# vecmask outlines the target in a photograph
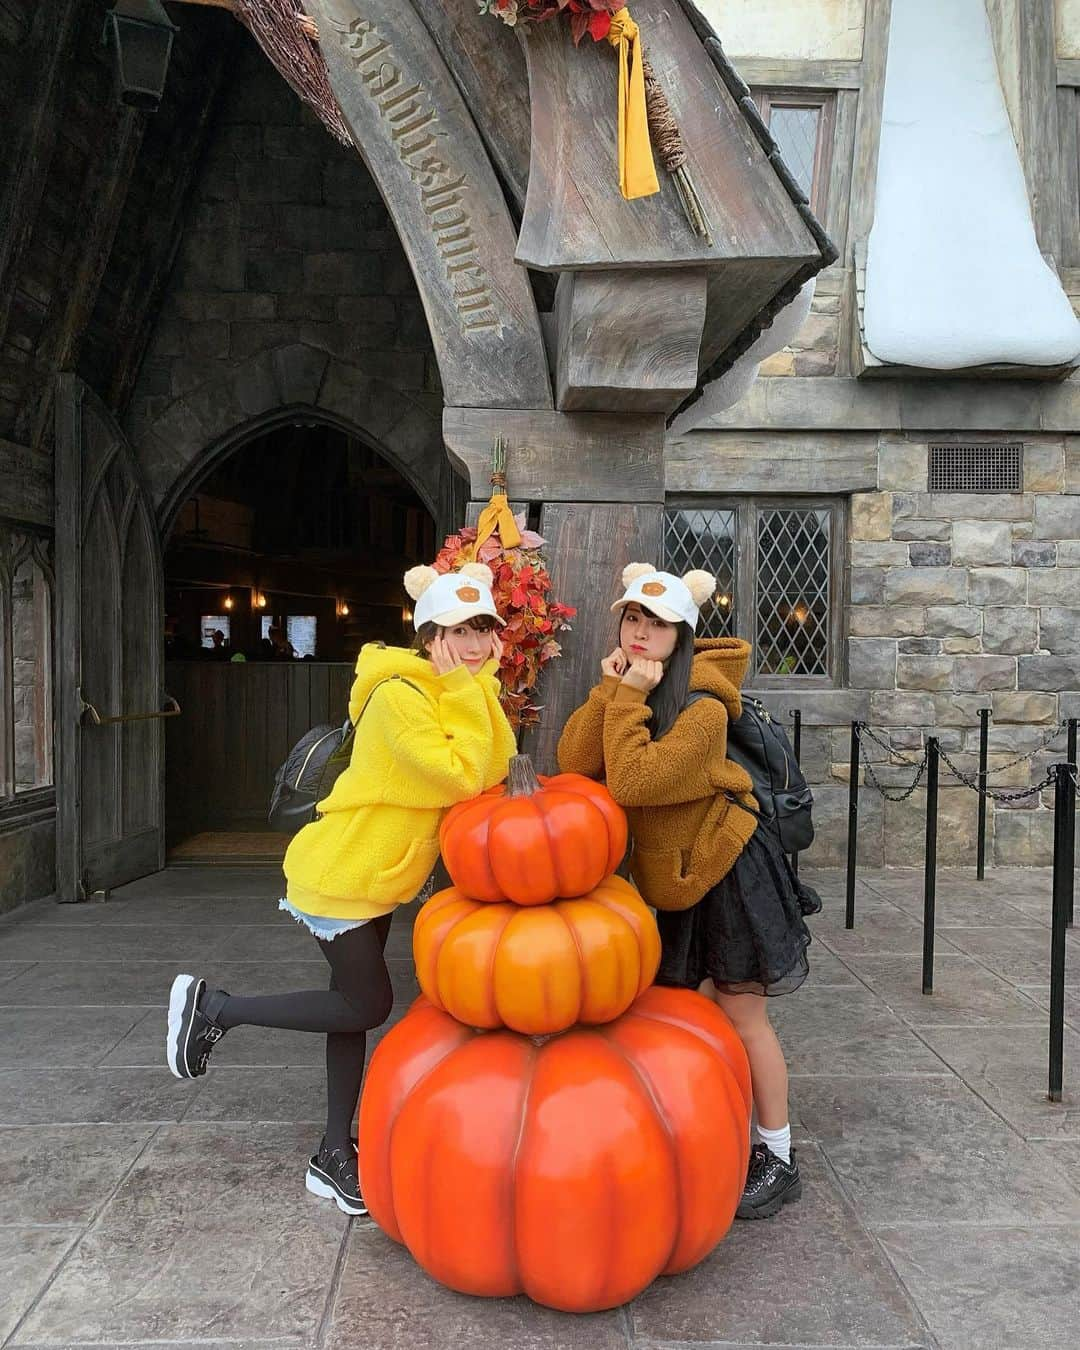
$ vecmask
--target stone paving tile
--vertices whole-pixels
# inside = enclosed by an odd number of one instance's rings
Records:
[[[162,1059],[161,1067],[141,1069],[45,1069],[0,1071],[0,1127],[78,1123],[177,1122],[199,1094],[202,1084],[178,1081],[167,1070]]]
[[[353,1350],[362,1343],[364,1350],[492,1350],[625,1350],[627,1343],[625,1310],[573,1317],[538,1306],[524,1297],[508,1299],[481,1299],[458,1295],[430,1279],[415,1263],[406,1250],[386,1237],[372,1222],[352,1225],[337,1298],[325,1341],[327,1350]]]
[[[67,1253],[78,1239],[78,1230],[67,1228],[0,1227],[0,1344],[10,1336]]]
[[[935,952],[933,994],[922,994],[922,956],[849,956],[847,965],[892,1011],[913,1027],[967,1024],[1007,1025],[1040,1024],[1045,1022],[1045,1015],[1033,1001],[1007,981],[988,970],[972,957]]]
[[[818,989],[808,984],[793,994],[772,1000],[769,1010],[786,1055],[791,1075],[818,1074],[942,1073],[946,1070],[939,1059],[871,992],[860,987],[849,990]]]
[[[140,1009],[102,1008],[87,1009],[49,1008],[37,1009],[31,1016],[19,1009],[0,1008],[0,1069],[27,1068],[68,1065],[79,1069],[99,1063],[116,1044],[122,1040],[143,1014]]]
[[[1066,1028],[1064,1040],[1064,1102],[1055,1104],[1047,1100],[1048,1068],[1048,1026],[1039,1027],[926,1029],[921,1035],[961,1079],[1026,1139],[1080,1139],[1080,1035]]]
[[[839,959],[836,955],[820,942],[813,942],[809,950],[810,975],[807,984],[816,988],[823,987],[839,988],[858,987],[859,981],[847,964]]]
[[[1014,985],[1039,984],[1049,979],[1050,951],[1050,933],[1043,927],[1002,928],[968,927],[948,930],[949,941],[957,948],[973,956]],[[1066,940],[1066,963],[1065,980],[1067,985],[1080,985],[1080,939],[1069,935]]]
[[[1064,1001],[1064,1017],[1066,1025],[1080,1032],[1080,988],[1066,986]],[[1043,1010],[1044,1018],[1048,1015],[1050,1006],[1050,994],[1049,984],[1020,986],[1020,992]]]
[[[800,1153],[804,1198],[770,1222],[737,1223],[715,1252],[693,1271],[655,1283],[630,1306],[631,1323],[637,1342],[724,1343],[742,1346],[924,1346],[929,1344],[918,1315],[901,1285],[831,1178],[817,1149],[809,1148]]]
[[[84,1225],[90,1221],[98,1207],[105,1201],[151,1137],[156,1127],[145,1125],[98,1125],[92,1129],[72,1125],[0,1129],[0,1225]]]
[[[67,1262],[19,1332],[20,1342],[68,1342],[185,1340],[236,1341],[291,1337],[312,1345],[321,1320],[347,1221],[334,1206],[306,1194],[302,1182],[311,1133],[303,1127],[271,1125],[215,1126],[162,1129]]]
[[[307,1122],[322,1126],[326,1102],[325,1072],[322,1066],[293,1067],[227,1068],[215,1063],[200,1084],[201,1089],[184,1116],[184,1125],[213,1121],[250,1122]]]
[[[940,887],[935,894],[935,929],[948,929],[973,926],[1013,928],[1031,926],[1032,920],[1025,911],[998,892],[975,888],[976,882],[962,890]],[[905,893],[897,892],[888,896],[889,900],[897,909],[922,923],[924,911],[924,898],[921,880],[918,887]]]
[[[9,982],[17,978],[27,971],[33,968],[35,961],[11,961],[5,960],[0,962],[0,989]]]
[[[933,1226],[882,1231],[879,1235],[885,1251],[922,1311],[943,1350],[1073,1350],[1080,1321],[1080,1229]]]
[[[0,1005],[19,1005],[27,1007],[92,1006],[167,1007],[170,986],[179,969],[178,962],[140,961],[82,963],[74,960],[40,961],[19,977],[0,985]],[[312,943],[313,959],[306,961],[276,962],[212,962],[204,971],[223,987],[242,993],[268,993],[291,988],[324,988],[328,981],[328,965]]]
[[[826,1154],[865,1224],[872,1228],[911,1223],[1080,1223],[1080,1189],[1047,1172],[1042,1158],[961,1082],[952,1076],[939,1078],[807,1079],[797,1082],[802,1124]]]
[[[283,893],[283,875],[279,866],[243,866],[209,865],[188,867],[168,867],[163,871],[130,883],[113,891],[109,903],[128,899],[149,898],[155,900],[170,900],[175,897],[221,896],[226,898],[252,896],[258,897],[267,896],[275,899]]]
[[[816,939],[821,941],[843,960],[853,955],[921,955],[923,947],[923,928],[921,917],[917,920],[903,913],[890,903],[884,903],[876,907],[857,909],[854,930],[844,929],[842,915],[837,921],[826,926],[818,924],[812,930]],[[956,950],[951,941],[952,929],[947,936],[937,933],[936,948],[942,951]]]
[[[223,951],[230,942],[234,927],[208,923],[196,926],[157,924],[60,925],[21,923],[3,931],[3,948],[6,959],[55,960],[58,951],[69,952],[72,960],[105,962],[147,958],[148,954],[163,961],[177,962],[177,968],[204,963]],[[247,931],[274,933],[274,929],[252,929]],[[244,959],[243,951],[235,951],[234,959]]]
[[[326,1042],[322,1034],[245,1026],[235,1028],[214,1047],[210,1073],[219,1066],[300,1065],[317,1065],[323,1062]],[[164,1009],[155,1008],[141,1014],[137,1024],[102,1061],[103,1067],[159,1067],[167,1073],[165,1041],[166,1021]]]
[[[44,926],[150,925],[223,924],[227,926],[250,924],[259,925],[269,924],[280,925],[296,924],[296,920],[278,907],[278,887],[274,894],[259,896],[181,896],[166,898],[148,895],[124,899],[111,898],[107,903],[58,904],[43,901],[34,916],[35,923]]]

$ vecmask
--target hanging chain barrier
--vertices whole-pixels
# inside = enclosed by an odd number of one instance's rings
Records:
[[[961,769],[941,746],[939,736],[927,736],[924,754],[917,759],[893,747],[885,736],[858,719],[850,723],[850,739],[845,929],[855,928],[860,777],[888,802],[905,802],[926,782],[923,918],[922,994],[933,996],[938,856],[940,766],[943,762],[957,783],[977,793],[979,800],[977,879],[984,879],[986,801],[1007,805],[1040,796],[1046,789],[1053,788],[1053,864],[1050,969],[1050,1007],[1048,1099],[1059,1104],[1063,1099],[1064,1011],[1067,949],[1066,934],[1074,922],[1076,805],[1080,792],[1080,773],[1077,762],[1077,735],[1080,718],[1067,718],[1048,731],[1036,747],[993,770],[998,773],[1034,759],[1065,731],[1067,735],[1066,760],[1053,763],[1038,783],[1015,791],[991,787],[988,782],[988,735],[991,709],[979,709],[980,727],[979,768],[975,774]],[[867,741],[887,753],[889,763],[914,770],[909,787],[891,790],[882,783],[867,750]]]

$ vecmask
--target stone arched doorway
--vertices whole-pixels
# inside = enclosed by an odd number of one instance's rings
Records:
[[[438,481],[424,474],[435,458],[408,460],[382,446],[346,417],[296,403],[248,420],[205,447],[182,471],[161,503],[167,689],[184,711],[166,727],[165,820],[170,860],[278,860],[286,840],[267,831],[266,808],[274,773],[293,743],[313,725],[341,723],[357,654],[366,641],[399,645],[409,640],[411,614],[401,580],[404,572],[435,550]]]

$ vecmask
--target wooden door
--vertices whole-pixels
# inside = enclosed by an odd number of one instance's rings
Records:
[[[62,902],[82,899],[162,868],[164,859],[162,717],[179,711],[162,690],[162,565],[155,519],[131,447],[105,406],[80,379],[61,375],[56,404],[55,460],[57,632],[57,895]]]

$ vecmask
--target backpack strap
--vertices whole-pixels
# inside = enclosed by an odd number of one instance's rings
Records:
[[[369,692],[357,716],[355,723],[350,724],[354,733],[376,692],[382,687],[394,681],[403,683],[425,697],[424,692],[417,684],[398,674],[394,674],[378,682]]]

